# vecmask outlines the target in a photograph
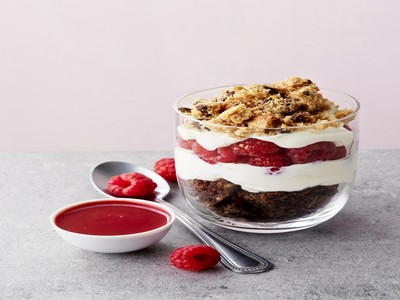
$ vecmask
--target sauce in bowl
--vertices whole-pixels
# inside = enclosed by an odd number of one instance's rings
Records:
[[[171,215],[165,211],[154,206],[140,203],[136,203],[120,200],[105,200],[97,202],[89,202],[80,204],[69,208],[58,214],[55,218],[55,224],[60,228],[67,231],[83,234],[107,236],[120,235],[126,235],[150,231],[161,227],[167,224],[171,219]]]

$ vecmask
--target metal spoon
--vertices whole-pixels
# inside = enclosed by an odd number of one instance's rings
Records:
[[[150,200],[154,200],[171,208],[175,213],[177,218],[201,240],[206,244],[213,247],[219,251],[221,256],[221,261],[224,266],[233,271],[239,273],[260,273],[268,270],[273,266],[270,262],[232,243],[193,219],[172,205],[162,199],[170,192],[170,185],[160,176],[154,172],[142,167],[130,163],[114,161],[110,161],[101,164],[94,168],[91,175],[91,181],[93,185],[103,195],[115,197],[107,191],[107,183],[110,177],[124,173],[132,173],[136,172],[141,173],[147,176],[157,183],[157,187]]]

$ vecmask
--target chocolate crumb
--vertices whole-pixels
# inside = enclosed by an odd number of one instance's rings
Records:
[[[310,187],[300,191],[288,192],[266,192],[252,193],[242,189],[239,185],[234,184],[224,179],[219,179],[215,181],[197,180],[183,180],[179,178],[179,181],[188,197],[196,200],[199,205],[209,209],[218,215],[224,217],[240,219],[245,219],[249,221],[282,221],[305,216],[314,213],[319,209],[325,206],[338,191],[338,185]]]
[[[181,113],[186,114],[191,114],[192,110],[191,108],[183,107],[179,107],[178,109]]]

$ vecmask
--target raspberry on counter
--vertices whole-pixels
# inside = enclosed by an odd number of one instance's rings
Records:
[[[175,249],[170,256],[170,263],[179,269],[191,271],[196,271],[205,270],[214,267],[220,260],[220,255],[218,251],[211,247],[206,245],[190,245]]]

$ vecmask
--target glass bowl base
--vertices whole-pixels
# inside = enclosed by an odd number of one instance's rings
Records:
[[[349,197],[350,187],[346,185],[341,192],[332,199],[332,201],[325,206],[314,213],[306,216],[284,221],[258,222],[251,222],[253,221],[222,217],[215,214],[205,213],[195,208],[189,203],[192,209],[199,215],[208,221],[218,226],[237,231],[255,233],[282,233],[303,230],[316,226],[334,217],[345,205]]]

